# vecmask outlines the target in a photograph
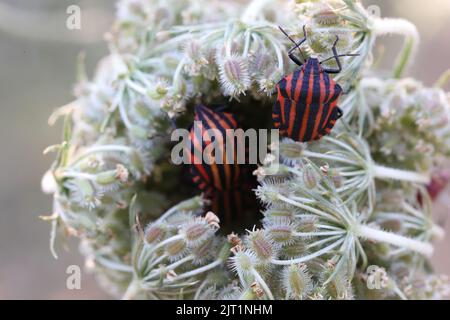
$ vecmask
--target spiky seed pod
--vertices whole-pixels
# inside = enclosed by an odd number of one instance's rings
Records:
[[[314,189],[317,185],[319,182],[320,177],[318,175],[314,169],[310,164],[307,164],[303,169],[303,184],[304,182],[306,188],[310,189]]]
[[[291,221],[294,217],[294,215],[296,211],[294,208],[286,207],[288,206],[271,206],[271,207],[263,211],[263,215],[268,219],[275,219],[280,218],[285,219]]]
[[[324,300],[326,299],[326,295],[323,288],[319,286],[315,286],[312,291],[310,295],[308,297],[309,300]]]
[[[322,286],[325,292],[330,299],[337,300],[352,300],[354,296],[353,288],[351,282],[348,278],[346,273],[346,268],[342,268],[335,273],[336,263],[334,260],[328,260],[323,267],[323,272],[321,276],[322,282]]]
[[[214,270],[208,274],[207,279],[209,282],[217,286],[218,287],[225,287],[230,285],[235,284],[236,281],[232,281],[230,284],[229,277],[230,279],[230,274],[228,270],[220,269],[216,269],[218,270]]]
[[[393,219],[383,219],[380,223],[381,228],[389,231],[399,233],[402,229],[402,222],[401,220],[392,218]]]
[[[215,64],[216,48],[207,47],[203,47],[201,51],[202,53],[201,57],[198,61],[197,64],[200,68],[196,68],[200,71],[200,75],[204,77],[206,79],[210,81],[215,81],[218,77],[218,68],[216,62]]]
[[[224,94],[228,96],[236,96],[243,93],[250,87],[251,83],[250,77],[246,60],[244,60],[240,55],[234,54],[229,57],[225,57],[221,62],[219,66],[220,81]]]
[[[112,190],[114,188],[110,186],[114,186],[117,181],[117,172],[114,170],[109,170],[111,171],[107,171],[101,172],[95,175],[95,181],[99,186],[107,188],[111,187]]]
[[[91,173],[98,171],[105,164],[103,159],[97,156],[93,155],[91,155],[86,158],[86,159],[81,161],[79,165],[80,166],[80,170],[85,171]]]
[[[280,158],[288,164],[292,164],[298,161],[302,158],[303,152],[306,148],[306,144],[301,142],[297,142],[293,140],[286,138],[285,138],[279,146],[279,150]]]
[[[88,208],[86,209],[92,210],[96,208],[101,204],[101,200],[104,194],[100,190],[96,190],[92,183],[90,181],[82,179],[72,179],[66,183],[66,187],[70,190],[72,200],[76,203],[83,207]]]
[[[288,299],[305,299],[312,292],[313,288],[313,281],[311,276],[308,271],[306,264],[292,264],[292,265],[284,267],[282,274],[282,281],[285,293]]]
[[[189,40],[191,41],[186,42],[184,47],[184,51],[188,58],[195,62],[203,58],[202,49],[201,45],[197,40],[193,39]]]
[[[309,252],[307,243],[306,241],[297,239],[288,245],[284,246],[283,247],[279,252],[279,256],[286,259],[291,259],[308,254],[308,252]]]
[[[272,67],[265,69],[258,80],[258,84],[261,92],[263,92],[269,95],[273,94],[274,90],[276,89],[276,85],[279,81],[279,79],[283,77],[283,72],[277,67]]]
[[[176,261],[180,259],[187,254],[187,245],[185,241],[181,239],[180,240],[176,240],[168,243],[165,247],[165,252],[171,261]]]
[[[209,260],[214,256],[214,252],[213,248],[216,248],[217,246],[214,240],[214,238],[211,238],[207,240],[191,249],[193,254],[195,258],[194,257],[193,263],[197,265],[201,265],[208,261]]]
[[[204,67],[208,64],[208,60],[204,56],[203,51],[201,45],[198,41],[194,39],[195,40],[188,41],[185,45],[184,51],[190,62],[183,67],[189,76],[198,76],[201,72]]]
[[[249,71],[252,77],[257,77],[263,73],[272,59],[272,57],[262,50],[258,50],[258,51],[250,53],[250,56]]]
[[[334,8],[332,4],[328,3],[321,3],[314,9],[311,15],[312,17],[313,23],[319,26],[327,26],[338,25],[341,21],[341,19]]]
[[[255,253],[257,258],[263,262],[267,262],[274,256],[275,250],[273,243],[270,238],[267,234],[265,230],[260,229],[254,230],[250,232],[246,237],[246,246],[251,249]]]
[[[218,296],[219,300],[237,300],[241,298],[242,296],[242,289],[236,285],[234,284],[230,284],[222,289],[219,293]]]
[[[279,188],[277,185],[270,183],[266,180],[264,180],[258,187],[255,192],[256,195],[263,204],[270,205],[281,205],[282,203],[279,199],[278,195],[283,193]]]
[[[272,218],[264,222],[264,227],[268,235],[273,242],[277,245],[288,245],[295,241],[294,234],[296,226],[291,220],[284,218]]]
[[[167,224],[171,226],[171,228],[180,230],[179,229],[187,224],[191,221],[195,219],[195,218],[191,213],[179,212],[167,218]]]
[[[161,223],[153,223],[155,224],[150,224],[146,227],[145,232],[145,239],[148,244],[151,244],[162,241],[166,236],[167,234],[167,226]]]
[[[317,222],[318,222],[316,217],[307,215],[303,215],[305,216],[302,216],[298,223],[297,231],[298,230],[300,232],[307,233],[311,233],[315,232],[317,228],[316,226]]]
[[[327,34],[323,34],[319,32],[317,32],[309,35],[308,42],[310,48],[313,52],[318,53],[323,53],[330,49],[332,45],[329,40],[332,36],[333,35]]]
[[[287,166],[280,164],[272,164],[274,165],[270,165],[262,167],[262,166],[253,172],[253,175],[257,176],[258,181],[264,181],[265,179],[269,179],[282,180],[290,177],[292,175],[289,171]]]
[[[191,246],[195,246],[195,245],[204,241],[214,234],[216,228],[207,222],[207,220],[203,218],[195,218],[181,225],[179,233],[183,236],[183,238],[187,245]]]
[[[251,274],[252,270],[255,268],[256,262],[256,254],[249,250],[245,249],[243,250],[239,250],[235,252],[234,256],[230,258],[229,262],[231,270],[232,270],[238,274],[240,278],[244,278]]]
[[[343,183],[343,178],[339,171],[335,169],[331,168],[330,168],[327,174],[327,175],[331,180],[336,188],[338,188],[342,187]]]

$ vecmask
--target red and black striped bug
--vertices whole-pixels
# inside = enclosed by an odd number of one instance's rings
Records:
[[[237,142],[230,146],[226,143],[227,135],[235,135],[231,130],[238,129],[238,124],[234,115],[228,112],[216,111],[212,110],[206,106],[198,105],[195,109],[194,121],[201,124],[200,130],[196,129],[195,124],[190,130],[190,145],[187,151],[189,156],[190,162],[189,169],[192,180],[200,190],[211,203],[210,209],[219,216],[226,226],[230,226],[234,222],[243,221],[244,217],[243,205],[248,183],[246,182],[247,170],[243,165],[238,163],[237,155],[238,149]],[[207,162],[203,159],[199,159],[202,155],[207,146],[211,143],[213,138],[207,136],[207,130],[214,129],[219,131],[222,138],[218,143],[220,150],[219,154],[212,155],[213,159],[211,159]],[[233,161],[227,161],[227,151],[232,155]],[[216,157],[222,157],[221,161],[217,161]],[[226,149],[230,147],[234,148],[231,151]]]
[[[304,38],[296,42],[279,26],[280,30],[296,45],[288,51],[289,58],[301,67],[285,77],[277,84],[277,100],[274,106],[272,116],[273,123],[275,128],[280,130],[280,135],[289,137],[294,140],[303,142],[317,140],[330,133],[336,122],[342,116],[342,112],[337,105],[338,100],[342,93],[342,88],[328,75],[339,73],[342,69],[341,63],[338,57],[347,56],[355,56],[359,54],[346,54],[338,55],[336,47],[339,40],[337,35],[332,48],[333,56],[320,62],[317,58],[309,58],[303,64],[292,52],[298,48],[303,57],[300,46],[305,42],[307,38],[305,26],[303,28]],[[337,69],[328,69],[322,67],[322,63],[335,58]]]

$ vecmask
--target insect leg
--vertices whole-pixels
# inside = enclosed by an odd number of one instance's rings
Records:
[[[348,54],[340,54],[336,56],[334,56],[334,55],[328,58],[327,58],[320,62],[320,64],[321,64],[337,57],[341,57],[358,56],[361,54],[354,54],[350,53]]]
[[[337,52],[336,46],[339,40],[339,38],[336,34],[336,39],[333,45],[332,49],[333,53],[333,57],[331,58],[334,58],[337,64],[337,69],[324,69],[325,72],[333,74],[336,74],[342,71],[342,67],[341,63],[339,59],[339,56]]]
[[[340,57],[353,56],[358,56],[361,54],[353,53],[341,54],[337,54],[337,50],[336,47],[338,40],[339,42],[339,38],[340,37],[336,36],[336,40],[332,48],[333,54],[334,55],[320,62],[320,64],[321,64],[328,61],[332,59],[335,59],[337,64],[338,64],[338,69],[324,69],[325,72],[330,73],[339,73],[342,69],[340,61],[338,58]]]
[[[293,55],[293,51],[298,48],[300,52],[303,59],[304,61],[305,59],[304,55],[300,47],[307,39],[306,30],[306,24],[305,26],[304,24],[303,29],[304,38],[297,42],[289,36],[287,32],[280,26],[279,27],[283,34],[294,43],[294,46],[288,51],[288,55],[291,60],[295,63],[300,66],[303,64],[297,57]]]

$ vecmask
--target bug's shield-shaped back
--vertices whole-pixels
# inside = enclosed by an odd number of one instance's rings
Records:
[[[235,223],[243,222],[249,217],[247,208],[257,206],[252,202],[257,201],[252,191],[256,186],[251,182],[254,180],[247,166],[239,163],[237,158],[238,144],[235,139],[233,145],[227,145],[226,141],[227,137],[234,139],[234,133],[230,132],[230,128],[235,130],[239,128],[238,124],[233,114],[215,110],[200,105],[195,107],[195,111],[194,124],[190,131],[190,135],[191,145],[188,151],[192,160],[197,159],[199,163],[190,162],[189,169],[192,180],[199,190],[203,192],[205,197],[210,201],[210,205],[206,209],[211,210],[219,216],[222,222],[221,227],[231,226],[233,221]],[[223,138],[219,140],[220,151],[218,156],[216,153],[209,159],[211,163],[206,163],[203,152],[212,142],[208,136],[208,130],[213,129],[217,130]],[[227,150],[232,154],[233,161],[230,163],[227,157]],[[221,157],[222,162],[216,161],[215,157]],[[245,160],[249,159],[245,151]],[[196,124],[201,126],[201,128],[196,127]],[[231,151],[226,149],[231,147]],[[205,156],[210,156],[208,152]]]
[[[230,132],[229,129],[238,129],[236,118],[230,113],[212,110],[204,106],[199,105],[195,107],[195,111],[194,124],[190,131],[190,148],[187,150],[191,160],[190,171],[192,180],[201,191],[207,192],[211,189],[218,191],[228,190],[234,188],[239,182],[240,169],[236,160],[236,145],[232,146],[234,150],[227,150],[226,142],[227,136]],[[216,142],[218,153],[205,152],[206,148],[211,145],[213,140]],[[218,134],[213,136],[208,130],[215,129]],[[232,160],[232,164],[226,156],[231,153]]]
[[[274,127],[280,129],[280,135],[289,137],[298,141],[308,141],[320,139],[324,135],[330,133],[336,121],[342,113],[337,106],[337,102],[342,92],[341,88],[328,74],[324,72],[316,59],[309,59],[307,63],[300,68],[284,78],[278,83],[277,90],[277,100],[272,113]]]

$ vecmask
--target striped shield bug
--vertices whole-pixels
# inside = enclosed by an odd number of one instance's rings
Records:
[[[226,150],[226,142],[227,130],[233,130],[238,128],[236,119],[231,113],[214,111],[202,105],[196,105],[195,110],[194,121],[201,124],[201,128],[192,127],[190,131],[190,141],[191,143],[189,153],[191,166],[190,171],[193,182],[197,185],[200,190],[205,191],[212,188],[218,191],[230,190],[238,187],[240,172],[240,168],[236,160],[236,150]],[[204,151],[212,143],[212,139],[216,139],[217,137],[212,138],[207,136],[207,131],[211,129],[216,129],[222,138],[217,143],[220,149],[219,154],[209,155],[205,155],[213,158],[208,159],[198,158],[204,156]],[[233,154],[233,163],[229,164],[226,158],[227,152]]]
[[[237,158],[238,146],[236,142],[231,145],[227,145],[227,135],[233,135],[230,139],[234,139],[234,135],[233,130],[238,129],[238,124],[234,115],[230,113],[214,110],[202,105],[196,105],[194,112],[194,125],[190,130],[189,140],[190,144],[187,151],[190,159],[189,170],[192,181],[211,203],[210,209],[221,218],[226,226],[230,226],[234,222],[240,222],[244,219],[243,206],[246,195],[251,188],[247,188],[248,184],[247,178],[248,174],[245,165],[238,163]],[[217,136],[222,137],[217,143],[221,152],[212,154],[204,154],[205,149],[211,144],[213,139],[217,139]],[[208,136],[209,129],[216,129],[218,134],[213,137]],[[195,126],[196,123],[201,123],[201,128]],[[227,148],[232,148],[232,150],[227,150]],[[204,159],[205,156],[210,158]]]
[[[307,37],[305,26],[303,27],[304,37],[297,43],[288,35],[286,31],[279,27],[282,32],[295,44],[288,52],[289,58],[300,67],[292,73],[284,77],[277,85],[277,100],[274,106],[272,116],[273,124],[275,128],[280,130],[280,135],[289,137],[294,140],[303,142],[317,140],[330,133],[336,122],[342,115],[341,109],[337,106],[338,100],[342,93],[342,88],[328,75],[339,73],[342,69],[341,63],[338,57],[349,56],[356,56],[359,54],[338,54],[336,47],[339,39],[338,35],[332,47],[333,56],[320,62],[317,58],[308,58],[303,64],[293,53],[297,48],[303,56],[300,46],[306,41]],[[334,69],[321,67],[323,63],[332,59],[336,60],[337,67]]]

